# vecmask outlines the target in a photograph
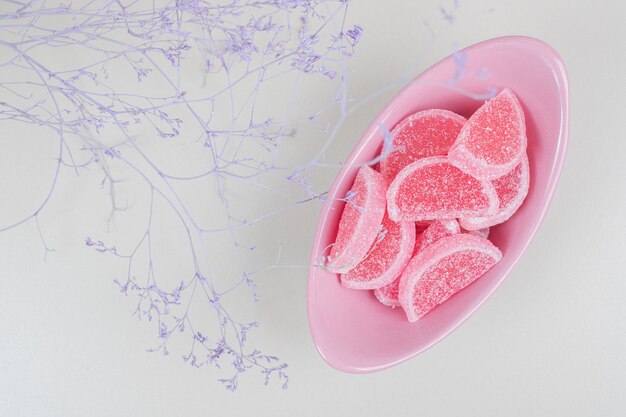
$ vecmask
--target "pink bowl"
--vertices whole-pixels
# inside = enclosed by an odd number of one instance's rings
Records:
[[[377,116],[358,143],[330,189],[327,202],[321,212],[311,256],[311,265],[318,265],[325,249],[334,242],[344,202],[335,200],[345,196],[355,177],[358,165],[375,157],[380,150],[382,142],[381,123],[390,128],[408,115],[421,110],[433,108],[448,109],[468,117],[482,104],[483,100],[469,97],[510,87],[520,99],[526,115],[531,180],[529,193],[525,202],[516,214],[505,223],[492,228],[490,239],[503,251],[502,261],[481,278],[413,324],[408,322],[401,308],[390,309],[378,302],[372,292],[346,289],[341,286],[337,275],[314,267],[310,269],[308,285],[308,317],[313,340],[323,358],[332,366],[341,371],[359,373],[379,371],[417,355],[445,337],[473,313],[497,288],[516,264],[538,229],[546,213],[561,172],[568,140],[569,110],[569,91],[565,66],[556,52],[544,42],[526,37],[501,37],[468,47],[455,56],[447,57],[411,81]],[[465,59],[462,77],[458,77],[459,62]]]

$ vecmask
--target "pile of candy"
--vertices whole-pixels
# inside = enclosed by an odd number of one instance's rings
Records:
[[[484,274],[501,259],[501,251],[488,240],[489,228],[508,220],[523,203],[529,188],[529,166],[526,152],[527,140],[523,110],[511,90],[505,89],[485,104],[468,119],[446,110],[429,110],[416,113],[401,121],[391,132],[395,151],[381,160],[378,171],[368,166],[361,167],[347,196],[336,239],[325,267],[330,271],[339,273],[343,285],[347,288],[373,290],[379,301],[388,306],[401,306],[412,323]]]

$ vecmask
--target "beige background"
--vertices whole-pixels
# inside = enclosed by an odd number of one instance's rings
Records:
[[[351,4],[350,19],[366,29],[354,61],[351,90],[362,97],[398,78],[419,57],[417,72],[450,53],[455,42],[461,47],[496,36],[519,33],[543,39],[559,50],[569,70],[572,102],[570,145],[562,178],[546,220],[531,246],[501,289],[474,316],[448,338],[419,357],[387,371],[369,375],[347,375],[331,369],[316,352],[308,332],[305,301],[306,271],[301,269],[276,270],[258,282],[262,302],[254,308],[264,327],[254,333],[254,341],[290,363],[290,390],[262,386],[257,380],[244,380],[237,393],[228,393],[215,381],[215,373],[186,367],[176,358],[144,353],[153,335],[151,328],[129,317],[134,304],[120,296],[110,282],[121,266],[84,248],[82,241],[93,223],[105,214],[91,208],[103,199],[93,187],[78,181],[59,189],[46,216],[46,237],[58,250],[45,261],[33,223],[0,235],[0,416],[207,416],[211,415],[304,416],[390,415],[457,416],[622,416],[626,411],[626,358],[626,275],[625,158],[624,109],[626,62],[626,4],[620,1],[574,2],[562,0],[538,1],[461,1],[456,23],[449,25],[441,19],[436,1],[358,1]],[[319,206],[310,206],[275,220],[281,231],[280,239],[289,246],[288,261],[306,263]],[[389,90],[353,117],[348,124],[359,132],[392,95]],[[344,140],[333,150],[340,160],[358,138],[358,134]],[[18,150],[6,140],[1,151],[7,156]],[[435,40],[422,21],[428,20],[437,35]],[[3,159],[4,168],[18,162],[9,157]]]

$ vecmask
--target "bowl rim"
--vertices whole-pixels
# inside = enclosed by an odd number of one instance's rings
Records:
[[[421,348],[401,358],[376,367],[361,368],[345,364],[330,357],[318,342],[318,325],[314,317],[315,276],[319,269],[316,264],[319,258],[321,238],[326,228],[326,221],[332,205],[330,199],[324,203],[320,212],[312,245],[307,285],[307,317],[312,339],[320,356],[333,368],[348,373],[370,373],[380,371],[404,362],[431,348],[455,330],[491,297],[510,273],[534,238],[544,220],[552,200],[561,175],[567,152],[569,137],[570,109],[570,85],[566,67],[561,57],[556,50],[544,41],[529,36],[511,35],[488,39],[468,46],[460,50],[459,53],[496,46],[500,47],[512,44],[532,46],[536,53],[551,57],[553,68],[558,73],[559,95],[562,112],[559,134],[559,147],[556,151],[550,177],[554,179],[549,182],[543,205],[538,215],[538,220],[530,232],[518,255],[511,261],[496,283],[475,307],[468,311],[457,320],[456,324]],[[415,76],[404,85],[376,115],[355,144],[345,161],[355,159],[365,143],[369,141],[374,130],[379,128],[376,120],[391,110],[397,100],[419,79],[428,75],[443,63],[451,59],[452,55],[448,55]],[[343,183],[348,170],[353,167],[346,163],[337,174],[329,188],[329,194]]]

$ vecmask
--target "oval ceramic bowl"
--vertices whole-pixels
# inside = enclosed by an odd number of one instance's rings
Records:
[[[343,288],[337,275],[314,267],[310,271],[308,285],[308,317],[313,340],[323,358],[337,370],[356,373],[373,372],[392,366],[419,354],[446,336],[472,314],[497,288],[517,262],[535,234],[546,213],[561,172],[568,139],[569,109],[569,91],[565,67],[557,53],[545,43],[528,37],[504,37],[483,42],[467,48],[455,57],[449,56],[414,79],[377,116],[358,143],[330,189],[327,202],[321,212],[311,258],[311,265],[317,265],[325,249],[334,242],[344,203],[335,199],[344,197],[350,188],[359,165],[377,156],[382,144],[381,124],[391,128],[406,116],[421,110],[436,108],[447,109],[468,117],[483,103],[485,91],[496,92],[508,86],[517,94],[524,109],[526,118],[531,179],[529,193],[523,205],[513,217],[506,222],[492,228],[490,238],[504,253],[501,262],[475,282],[436,308],[416,323],[408,323],[402,308],[391,309],[379,303],[371,291],[362,291]],[[459,62],[464,62],[461,77]]]

